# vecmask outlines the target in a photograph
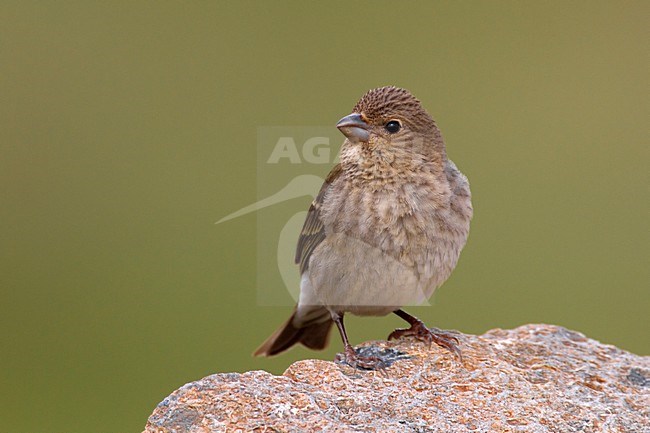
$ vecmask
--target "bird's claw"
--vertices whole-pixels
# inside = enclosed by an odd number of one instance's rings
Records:
[[[450,332],[438,329],[439,328],[427,328],[422,321],[418,321],[409,328],[405,329],[396,329],[388,336],[388,340],[396,339],[411,336],[428,344],[430,348],[432,342],[448,350],[456,355],[461,363],[463,363],[462,353],[459,347],[459,339]]]
[[[388,364],[378,357],[372,356],[361,356],[355,351],[353,347],[347,346],[343,354],[337,354],[336,359],[337,362],[345,363],[353,368],[363,370],[371,370],[378,371],[385,375],[385,370],[388,366]]]

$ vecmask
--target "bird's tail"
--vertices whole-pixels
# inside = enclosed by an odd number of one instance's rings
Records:
[[[319,350],[323,349],[327,346],[331,327],[333,323],[330,314],[327,309],[320,307],[315,307],[306,314],[302,314],[298,318],[296,309],[291,317],[277,330],[254,352],[253,356],[271,356],[283,352],[299,342],[312,350]]]

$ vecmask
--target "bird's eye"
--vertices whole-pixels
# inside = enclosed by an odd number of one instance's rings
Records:
[[[387,123],[386,123],[384,127],[388,132],[392,134],[396,133],[401,129],[401,125],[399,121],[395,120],[392,120]]]

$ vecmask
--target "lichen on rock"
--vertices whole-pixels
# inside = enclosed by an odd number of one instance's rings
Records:
[[[261,371],[212,375],[179,388],[157,406],[147,423],[144,433],[273,432],[542,432],[624,432],[635,433],[650,432],[650,357],[638,356],[609,345],[605,345],[562,327],[547,325],[527,325],[511,330],[492,330],[481,336],[459,334],[464,360],[462,365],[449,351],[410,339],[368,342],[361,346],[388,353],[401,353],[384,372],[360,371],[348,366],[321,360],[307,360],[294,363],[280,377]]]

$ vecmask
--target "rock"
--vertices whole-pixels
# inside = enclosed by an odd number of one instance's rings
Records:
[[[526,325],[513,330],[492,330],[481,336],[459,334],[465,365],[444,349],[412,340],[368,342],[361,346],[393,355],[392,365],[382,372],[359,371],[345,365],[319,360],[304,360],[292,364],[281,377],[262,371],[216,374],[181,387],[159,404],[147,422],[145,433],[270,432],[564,432],[650,432],[650,357],[638,356],[587,338],[582,334],[551,325]]]

